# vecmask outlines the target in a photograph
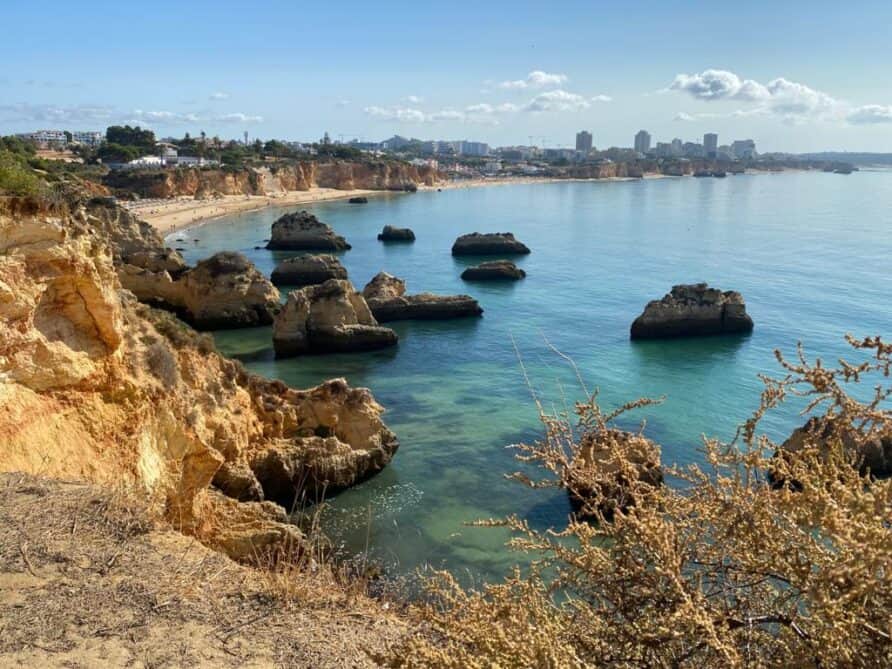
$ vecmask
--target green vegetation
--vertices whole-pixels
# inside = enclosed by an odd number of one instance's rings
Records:
[[[37,196],[41,193],[43,182],[21,155],[5,149],[0,149],[0,193],[8,195],[29,196]]]
[[[131,147],[141,152],[140,156],[149,154],[154,151],[156,143],[154,132],[147,129],[141,129],[139,126],[133,127],[127,125],[123,126],[111,126],[106,129],[106,143],[113,145],[117,145]]]

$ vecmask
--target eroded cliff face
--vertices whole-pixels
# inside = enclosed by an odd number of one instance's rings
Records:
[[[248,168],[235,170],[187,168],[150,172],[115,171],[105,176],[105,183],[109,188],[135,193],[144,198],[167,198],[186,196],[201,198],[219,195],[263,195],[297,190],[304,191],[316,187],[341,189],[404,190],[423,185],[433,186],[441,180],[441,175],[433,168],[389,161],[366,163],[347,161],[334,161],[326,162],[309,161],[258,169]]]
[[[130,292],[121,288],[113,260],[113,246],[90,220],[82,201],[54,213],[18,199],[0,199],[0,469],[54,477],[83,479],[109,485],[129,484],[144,487],[158,508],[185,530],[241,559],[250,559],[270,546],[299,545],[302,537],[295,527],[284,523],[285,509],[267,500],[286,502],[307,489],[317,496],[324,490],[348,486],[380,470],[394,454],[398,441],[381,420],[382,409],[367,390],[351,388],[340,378],[303,392],[250,374],[240,364],[216,354],[211,338],[197,333],[171,315],[139,303]]]

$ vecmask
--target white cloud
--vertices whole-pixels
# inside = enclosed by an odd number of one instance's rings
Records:
[[[590,107],[590,102],[580,95],[568,92],[561,89],[549,91],[538,94],[523,107],[524,111],[537,113],[544,112],[578,111]]]
[[[498,84],[498,88],[513,90],[532,89],[536,89],[562,85],[568,81],[568,77],[564,74],[556,73],[549,73],[539,70],[534,70],[529,73],[525,79],[505,81]]]
[[[873,124],[892,123],[892,105],[880,105],[872,104],[855,108],[847,115],[846,120],[850,123],[859,125],[864,124]]]
[[[752,103],[755,107],[717,116],[724,117],[738,117],[752,115],[774,115],[790,123],[800,123],[811,120],[836,121],[844,119],[847,111],[850,107],[847,103],[806,85],[780,77],[763,84],[752,79],[745,79],[730,71],[714,69],[708,69],[698,74],[678,74],[666,90],[683,92],[700,101],[732,101]],[[708,117],[701,114],[688,114],[689,119]]]
[[[109,121],[115,117],[115,112],[113,108],[104,106],[65,106],[45,104],[16,103],[12,104],[0,105],[0,120],[7,122],[41,122],[61,124],[91,123]]]
[[[173,125],[197,123],[261,123],[264,117],[238,112],[231,113],[197,112],[186,113],[163,110],[143,110],[123,111],[104,106],[76,106],[70,107],[51,105],[20,104],[0,105],[0,120],[7,122],[25,122],[44,123],[65,126],[92,124],[109,124],[120,123]]]
[[[614,100],[611,96],[600,94],[601,95],[596,95],[590,98],[591,102],[602,103],[612,102]]]
[[[768,89],[754,80],[744,80],[734,73],[726,70],[708,69],[698,74],[678,74],[670,85],[668,90],[675,90],[685,92],[700,100],[744,100],[749,101],[764,100],[770,96]]]
[[[423,98],[420,97],[415,95],[410,95],[405,98],[407,102],[411,103],[412,104],[419,104],[423,102]]]
[[[673,120],[677,121],[688,122],[693,122],[698,120],[697,116],[689,113],[684,112],[680,112],[675,115]]]
[[[426,115],[420,110],[412,108],[396,107],[385,108],[376,106],[364,107],[364,112],[369,115],[383,120],[420,123],[426,121]]]
[[[249,123],[259,123],[263,121],[263,116],[245,114],[240,112],[226,113],[185,113],[162,110],[134,110],[131,114],[131,121],[150,124],[175,125],[201,123],[238,123],[242,124]]]
[[[220,101],[229,99],[230,93],[219,91],[212,93],[208,98],[213,101]]]

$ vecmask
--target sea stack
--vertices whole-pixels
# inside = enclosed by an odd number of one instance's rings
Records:
[[[512,233],[479,233],[475,232],[458,237],[452,248],[452,256],[473,255],[512,255],[529,254],[531,249],[516,239]]]
[[[364,287],[363,294],[375,318],[381,322],[400,320],[437,320],[480,316],[483,312],[477,300],[467,295],[444,296],[427,293],[405,296],[406,286],[404,281],[385,272],[380,272]]]
[[[320,221],[314,215],[304,211],[284,215],[273,223],[271,237],[266,248],[272,250],[340,251],[352,248],[342,236],[337,235],[330,226]]]
[[[391,242],[412,242],[416,239],[413,231],[408,228],[398,228],[390,225],[386,225],[376,238],[380,241]]]
[[[368,203],[368,198],[364,196],[357,196],[349,198],[348,203],[353,204],[364,204]]]
[[[710,288],[706,283],[675,285],[662,299],[649,302],[640,316],[631,325],[631,339],[686,337],[748,332],[753,329],[753,321],[747,313],[744,300],[741,293]]]
[[[517,267],[513,262],[506,260],[498,260],[480,263],[479,265],[469,267],[462,272],[461,279],[469,281],[489,281],[508,280],[515,281],[524,278],[526,275],[525,271]]]
[[[285,305],[275,319],[273,326],[273,337],[274,349],[277,357],[289,357],[303,354],[335,352],[364,351],[396,345],[399,339],[393,330],[379,325],[362,295],[357,292],[349,281],[331,279],[322,284],[310,286],[291,292]]]
[[[287,259],[279,263],[271,274],[271,280],[274,285],[301,286],[320,284],[330,279],[347,279],[347,272],[336,256],[321,254],[319,255],[303,255]]]

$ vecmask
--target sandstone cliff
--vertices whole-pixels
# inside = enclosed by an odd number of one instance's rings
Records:
[[[0,470],[29,472],[52,477],[82,479],[110,485],[128,484],[144,488],[155,505],[185,530],[241,559],[250,559],[271,546],[300,545],[300,531],[284,522],[286,510],[268,499],[288,504],[303,493],[312,501],[328,490],[348,486],[383,468],[398,447],[394,434],[381,422],[382,409],[366,389],[352,389],[341,379],[304,392],[252,375],[238,363],[216,354],[210,337],[200,335],[171,315],[139,303],[119,282],[112,256],[127,252],[90,223],[89,205],[77,199],[52,211],[25,200],[0,198]]]
[[[420,185],[434,185],[441,180],[441,175],[434,168],[393,161],[363,162],[341,161],[307,161],[277,165],[269,168],[210,169],[186,168],[158,171],[114,171],[105,176],[104,184],[118,192],[133,193],[145,198],[170,198],[180,196],[192,196],[198,198],[212,197],[218,195],[262,195],[296,190],[303,191],[316,187],[333,188],[343,190],[359,189],[380,190],[410,190]]]

